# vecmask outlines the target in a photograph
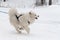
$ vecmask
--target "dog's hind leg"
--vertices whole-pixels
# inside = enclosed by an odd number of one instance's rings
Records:
[[[20,33],[22,32],[18,29],[20,28],[15,28],[18,33]]]
[[[19,33],[21,33],[21,30],[20,32],[19,27],[15,26],[16,31]]]

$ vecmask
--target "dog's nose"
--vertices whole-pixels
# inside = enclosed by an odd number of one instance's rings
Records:
[[[39,16],[40,15],[36,16],[39,17]]]

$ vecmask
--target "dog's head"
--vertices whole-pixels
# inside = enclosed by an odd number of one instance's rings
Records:
[[[37,14],[33,12],[29,12],[30,17],[33,19],[38,19],[39,15],[35,15]]]

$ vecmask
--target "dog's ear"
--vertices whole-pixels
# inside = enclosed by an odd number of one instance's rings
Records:
[[[31,15],[31,12],[28,13]]]

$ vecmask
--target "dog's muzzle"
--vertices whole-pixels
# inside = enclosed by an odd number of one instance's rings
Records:
[[[37,19],[38,19],[39,15],[36,17],[34,18]]]

